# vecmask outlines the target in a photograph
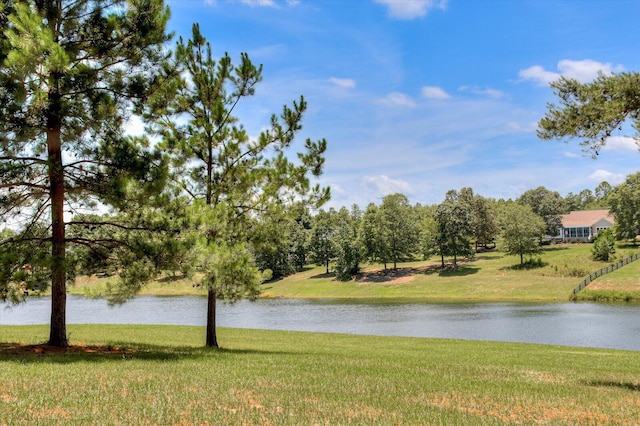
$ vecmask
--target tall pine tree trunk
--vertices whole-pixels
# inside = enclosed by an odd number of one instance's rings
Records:
[[[51,207],[51,255],[51,315],[49,344],[58,347],[68,347],[66,328],[66,246],[64,212],[65,193],[64,172],[62,157],[62,124],[63,120],[62,99],[59,88],[59,83],[61,76],[58,72],[54,71],[48,77],[49,88],[48,97],[48,106],[46,116],[47,136],[49,191]],[[48,25],[54,32],[59,18],[61,4],[48,1],[47,16]],[[55,39],[59,39],[56,34]]]
[[[216,331],[216,292],[214,288],[209,288],[208,292],[207,315],[206,340],[206,346],[211,347],[218,348],[218,345]]]
[[[49,344],[58,347],[68,347],[66,331],[66,248],[64,214],[65,189],[64,184],[64,172],[62,160],[61,119],[61,106],[59,93],[54,89],[49,95],[49,108],[47,122],[48,171],[50,184],[51,220],[52,232],[51,242],[52,246],[51,269],[51,316]],[[58,83],[54,81],[54,86]]]
[[[211,286],[214,283],[208,283],[207,319],[206,326],[206,346],[211,347],[218,348],[216,325],[216,307],[217,297],[215,288]],[[207,207],[211,207],[213,203],[213,184],[212,180],[213,172],[213,144],[211,141],[208,146],[208,151],[206,191],[206,203]],[[207,244],[213,243],[211,237],[208,237]]]

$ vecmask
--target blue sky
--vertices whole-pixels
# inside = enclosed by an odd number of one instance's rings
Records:
[[[264,64],[263,79],[252,98],[245,100],[237,112],[249,133],[256,136],[282,106],[304,94],[309,108],[298,140],[327,138],[326,166],[320,184],[332,187],[331,207],[379,203],[384,195],[401,191],[414,203],[432,204],[441,202],[447,190],[468,186],[484,197],[515,198],[525,191],[542,185],[561,194],[595,188],[603,179],[615,185],[640,169],[640,154],[629,130],[613,138],[595,160],[582,152],[578,142],[542,141],[535,136],[537,123],[554,97],[548,83],[563,74],[587,83],[600,72],[640,71],[640,29],[636,23],[640,13],[640,1],[462,0],[168,0],[172,13],[169,29],[188,39],[194,21],[212,44],[216,57],[227,51],[236,62],[243,51],[256,63]]]

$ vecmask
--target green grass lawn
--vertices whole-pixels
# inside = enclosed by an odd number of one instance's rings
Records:
[[[38,354],[34,348],[19,346],[46,341],[47,326],[0,326],[0,424],[318,424],[599,424],[637,424],[640,414],[640,352],[519,344],[430,339],[359,336],[255,330],[220,329],[219,338],[224,349],[212,350],[200,347],[205,332],[202,327],[89,325],[70,325],[69,333],[74,352]]]
[[[519,268],[519,258],[495,251],[477,254],[474,259],[460,262],[461,266],[458,271],[442,271],[436,268],[440,263],[439,258],[424,262],[401,263],[397,273],[389,271],[387,275],[365,273],[380,270],[382,265],[373,265],[364,269],[365,277],[347,283],[336,281],[332,275],[327,275],[322,267],[311,269],[264,286],[263,295],[267,297],[338,298],[409,298],[430,301],[452,300],[461,301],[566,301],[583,277],[609,264],[591,260],[591,244],[546,246],[533,267]],[[618,259],[633,253],[633,249],[621,249],[618,254]]]
[[[615,301],[640,302],[640,260],[637,260],[619,269],[599,278],[593,282],[584,290],[578,293],[578,300]]]
[[[390,270],[384,273],[382,265],[363,265],[363,276],[348,282],[337,281],[332,274],[326,274],[324,267],[311,267],[300,273],[262,285],[263,297],[310,298],[394,299],[431,302],[444,301],[474,301],[483,302],[506,301],[568,301],[573,290],[585,276],[613,262],[598,262],[591,259],[591,244],[586,244],[545,246],[533,266],[519,268],[519,257],[506,255],[497,251],[478,253],[472,260],[461,260],[459,271],[439,270],[440,259],[435,258],[427,261],[399,263],[397,273]],[[206,291],[197,285],[198,277],[191,279],[165,276],[144,286],[140,294],[166,296],[189,295],[206,295]],[[620,290],[640,298],[640,260],[610,275],[600,278],[589,287],[599,283],[608,283],[607,295]],[[118,279],[114,277],[98,278],[94,277],[80,277],[73,286],[69,286],[69,293],[94,297],[103,295],[108,281]],[[631,247],[618,248],[615,261],[627,257],[639,249]]]

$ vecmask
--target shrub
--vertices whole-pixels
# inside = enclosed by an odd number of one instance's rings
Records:
[[[596,238],[592,247],[592,256],[594,260],[603,261],[609,261],[612,256],[615,252],[615,238],[612,232],[609,229],[600,231],[597,238]]]
[[[273,271],[270,269],[264,269],[266,270],[262,271],[262,276],[261,281],[263,282],[267,282],[273,279]]]

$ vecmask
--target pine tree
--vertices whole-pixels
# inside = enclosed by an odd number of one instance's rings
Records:
[[[155,167],[162,159],[148,150],[146,139],[123,136],[123,125],[131,113],[139,112],[148,96],[159,81],[161,70],[156,67],[162,58],[162,46],[169,39],[164,30],[170,13],[161,0],[41,0],[19,1],[3,0],[0,12],[3,32],[0,39],[0,216],[19,233],[0,242],[3,252],[36,240],[51,253],[42,263],[50,271],[52,306],[49,343],[56,346],[67,347],[66,322],[66,282],[71,269],[67,256],[69,243],[91,244],[79,239],[71,241],[66,232],[71,228],[88,226],[86,222],[72,222],[65,214],[85,207],[95,208],[99,203],[125,209],[131,195],[142,201],[161,186],[163,167]],[[0,284],[7,289],[10,278]]]
[[[241,100],[251,97],[262,78],[262,67],[253,64],[247,54],[241,54],[239,65],[234,66],[227,53],[217,60],[213,56],[211,47],[195,23],[190,41],[179,40],[174,61],[182,67],[180,77],[164,85],[164,92],[149,100],[155,124],[152,129],[163,138],[164,147],[172,155],[176,185],[204,210],[211,212],[202,214],[207,220],[203,222],[201,251],[205,254],[201,266],[206,274],[203,283],[208,290],[208,304],[206,346],[217,347],[216,324],[216,302],[218,298],[233,301],[245,296],[253,297],[257,294],[259,279],[256,268],[250,267],[254,273],[243,273],[240,278],[220,273],[221,269],[216,267],[216,259],[220,259],[229,269],[234,256],[228,256],[232,248],[238,262],[253,265],[247,245],[251,238],[249,231],[252,222],[267,214],[277,217],[288,212],[287,207],[303,201],[318,207],[329,197],[329,190],[310,185],[310,175],[321,175],[326,143],[324,139],[316,142],[306,139],[305,152],[297,154],[298,162],[290,161],[284,154],[302,128],[301,121],[307,105],[303,96],[290,107],[285,105],[280,116],[272,115],[269,129],[262,132],[255,141],[250,138],[234,113],[236,107]]]

